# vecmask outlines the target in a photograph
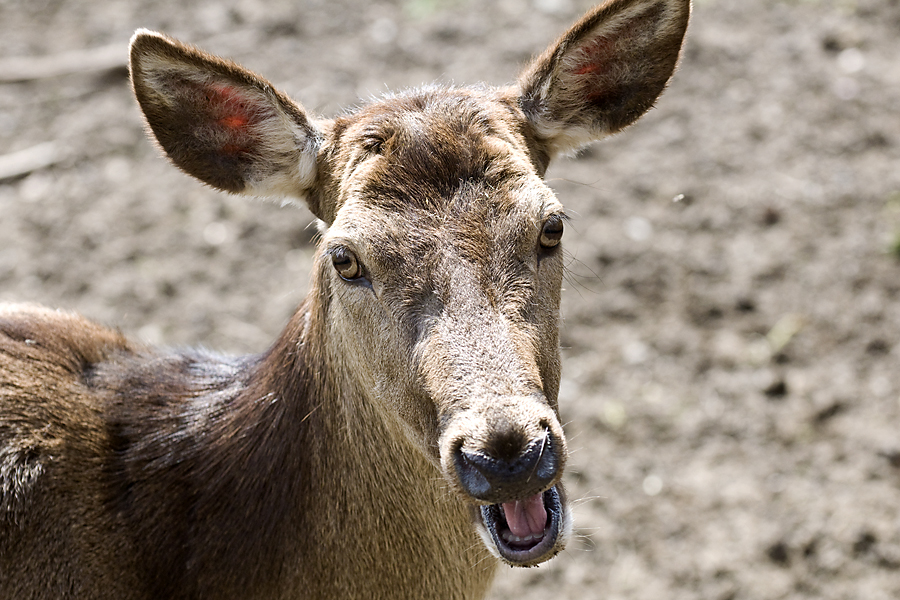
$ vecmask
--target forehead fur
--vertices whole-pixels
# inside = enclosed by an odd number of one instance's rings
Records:
[[[517,184],[522,178],[534,175],[536,171],[521,124],[521,114],[516,104],[504,101],[501,95],[491,90],[439,88],[431,87],[411,91],[386,98],[336,122],[336,131],[347,162],[362,161],[376,155],[380,158],[364,169],[365,176],[354,192],[383,208],[399,208],[399,204],[442,214],[452,207],[448,203],[460,198],[459,189],[478,185],[497,190]]]

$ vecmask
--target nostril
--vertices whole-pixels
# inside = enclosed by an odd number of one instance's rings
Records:
[[[550,485],[558,475],[561,465],[558,454],[558,448],[551,431],[545,431],[544,434],[526,444],[516,441],[517,452],[507,458],[500,458],[483,450],[464,450],[462,442],[453,448],[454,466],[461,485],[470,495],[481,500],[496,502],[533,495]]]
[[[554,437],[549,429],[545,429],[544,436],[538,445],[539,451],[535,461],[535,476],[540,480],[550,481],[556,477],[559,467],[558,454],[554,442]]]
[[[462,487],[472,496],[479,499],[488,499],[492,490],[492,484],[478,465],[482,461],[480,456],[463,450],[461,442],[453,451],[454,467]]]

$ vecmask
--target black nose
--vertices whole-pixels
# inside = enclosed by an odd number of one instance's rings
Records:
[[[527,498],[546,489],[557,476],[561,462],[559,454],[560,445],[549,430],[545,430],[541,436],[530,441],[521,439],[517,444],[513,437],[502,437],[483,450],[463,449],[463,443],[454,452],[454,464],[461,484],[470,495],[479,500],[495,503]]]

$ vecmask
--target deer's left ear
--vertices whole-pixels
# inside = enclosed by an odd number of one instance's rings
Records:
[[[535,133],[551,156],[577,149],[587,143],[617,132],[635,121],[652,106],[665,87],[677,64],[690,13],[690,0],[610,0],[587,14],[524,71],[519,80],[519,103],[531,123]]]

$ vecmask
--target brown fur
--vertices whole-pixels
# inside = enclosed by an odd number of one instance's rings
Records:
[[[32,599],[483,598],[498,560],[526,566],[549,559],[565,545],[569,515],[560,481],[567,453],[557,410],[559,380],[558,313],[563,268],[562,249],[542,229],[562,215],[562,207],[541,179],[551,157],[626,126],[653,104],[675,67],[689,11],[688,0],[614,0],[590,12],[527,70],[517,86],[499,90],[428,88],[398,94],[335,120],[315,119],[263,79],[223,60],[151,32],[138,32],[132,43],[132,80],[150,129],[176,166],[223,191],[302,198],[324,225],[309,295],[272,348],[259,356],[225,357],[202,351],[166,351],[143,346],[78,316],[27,305],[0,305],[0,598]],[[539,497],[561,522],[535,554],[502,554],[478,506]],[[522,465],[534,460],[533,472],[506,477]]]

